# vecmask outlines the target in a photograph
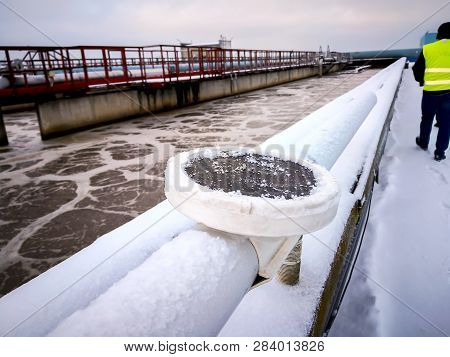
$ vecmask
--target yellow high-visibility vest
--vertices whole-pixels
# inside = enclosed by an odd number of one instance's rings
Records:
[[[425,60],[424,90],[431,91],[450,90],[450,39],[443,39],[432,43],[428,44],[423,47],[423,53]]]

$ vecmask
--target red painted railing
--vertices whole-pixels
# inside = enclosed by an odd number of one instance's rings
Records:
[[[83,91],[98,87],[109,88],[122,85],[143,84],[150,86],[160,86],[167,82],[224,76],[236,73],[264,71],[315,65],[318,63],[321,54],[317,52],[231,49],[160,45],[143,47],[89,46],[65,47],[0,47],[0,98],[70,92]],[[332,52],[332,57],[324,60],[339,62],[346,62],[347,54]]]

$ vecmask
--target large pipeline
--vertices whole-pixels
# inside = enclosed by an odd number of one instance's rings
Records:
[[[259,268],[257,253],[248,238],[200,226],[183,233],[154,254],[145,262],[91,303],[86,309],[77,312],[60,323],[49,335],[72,336],[124,335],[141,336],[211,336],[217,334],[254,282]],[[376,95],[372,92],[364,92],[352,100],[351,112],[337,112],[330,121],[309,134],[306,142],[313,150],[310,157],[317,164],[330,168],[340,155],[376,103]],[[322,151],[334,153],[332,156],[317,154]],[[187,200],[183,203],[188,211],[190,202]],[[212,211],[216,207],[204,207]],[[338,126],[343,128],[332,133]],[[133,294],[129,293],[133,286]]]
[[[158,65],[141,67],[135,65],[127,67],[127,72],[126,74],[121,66],[114,66],[108,67],[107,75],[104,67],[91,67],[87,69],[87,77],[91,79],[112,78],[125,76],[140,78],[144,77],[149,78],[160,78],[166,75],[176,76],[177,75],[185,75],[191,72],[197,72],[201,69],[204,71],[212,71],[218,68],[224,71],[236,70],[243,71],[254,69],[270,69],[291,68],[294,66],[287,62],[286,65],[268,67],[262,59],[256,62],[244,61],[228,61],[216,64],[205,63],[200,66],[200,63],[187,64],[181,63],[177,65],[173,64]],[[83,68],[75,68],[72,72],[59,70],[51,71],[50,81],[54,83],[61,83],[71,81],[82,81],[86,79]],[[44,73],[32,74],[26,73],[26,81],[24,75],[14,75],[14,86],[37,85],[46,83],[46,77]],[[11,82],[6,75],[0,76],[0,89],[10,88]]]

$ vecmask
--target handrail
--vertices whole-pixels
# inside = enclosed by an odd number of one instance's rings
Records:
[[[203,47],[168,45],[158,45],[156,46],[125,47],[117,46],[73,46],[69,47],[25,46],[0,46],[0,97],[32,95],[40,95],[88,90],[93,87],[135,83],[142,83],[148,86],[159,86],[167,82],[199,78],[219,77],[230,74],[255,72],[317,65],[321,54],[317,52],[303,51],[285,51],[242,49],[223,49],[215,47]],[[332,57],[327,60],[334,62],[347,62],[347,54],[334,52]]]

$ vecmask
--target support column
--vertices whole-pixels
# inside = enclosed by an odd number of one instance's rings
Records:
[[[8,145],[8,142],[7,135],[4,123],[3,118],[2,112],[0,110],[0,146],[4,146]]]
[[[286,259],[284,263],[278,273],[278,280],[287,285],[296,285],[299,281],[301,262],[302,240],[302,236],[300,238]]]

